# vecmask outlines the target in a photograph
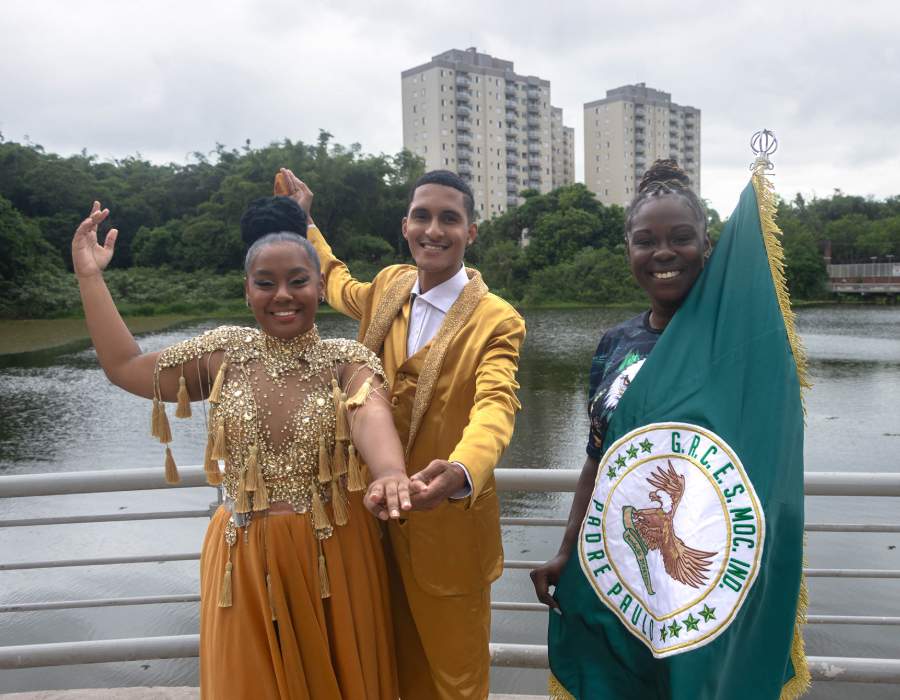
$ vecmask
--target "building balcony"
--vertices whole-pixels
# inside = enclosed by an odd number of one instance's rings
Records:
[[[536,102],[529,101],[527,108],[527,113],[530,115],[539,115],[541,111],[540,104]]]
[[[471,85],[471,81],[467,74],[457,73],[456,78],[456,85],[459,87],[469,88]]]
[[[464,118],[457,118],[456,124],[457,132],[460,133],[468,133],[471,128],[471,120]]]
[[[458,133],[457,136],[457,143],[459,144],[468,146],[472,140],[470,133]]]
[[[530,177],[527,181],[528,187],[532,188],[539,189],[541,185],[541,179],[538,177]]]
[[[508,207],[517,206],[519,202],[518,201],[518,197],[513,195],[508,195],[507,198],[507,205]]]
[[[539,141],[529,141],[528,146],[528,152],[531,154],[540,154],[542,149],[541,150],[541,145]]]
[[[530,167],[541,167],[542,162],[540,157],[536,156],[530,156],[526,159]]]
[[[471,176],[472,170],[471,165],[467,163],[459,163],[457,171],[461,175],[467,176]]]
[[[516,153],[518,152],[518,145],[516,142],[508,141],[506,143],[506,148],[507,152],[511,152]]]
[[[678,138],[678,134],[677,130],[672,129],[669,133],[670,139],[676,139]]]
[[[541,100],[541,92],[540,88],[534,87],[528,87],[527,92],[527,98],[530,100]]]
[[[511,111],[518,112],[519,105],[517,101],[512,99],[507,99],[505,102],[506,110]]]
[[[467,105],[457,104],[456,110],[457,116],[465,117],[469,117],[471,113],[471,110]]]
[[[507,185],[507,192],[515,195],[518,193],[519,187],[517,180],[517,174],[514,179],[508,180]]]
[[[514,166],[518,164],[519,160],[517,154],[512,152],[508,152],[506,156],[506,161],[508,166]]]
[[[472,150],[467,146],[457,146],[457,160],[460,162],[467,162],[471,160]]]
[[[505,86],[505,93],[506,97],[511,98],[515,97],[517,94],[517,90],[515,82],[507,82]]]
[[[466,89],[457,89],[456,94],[456,100],[458,104],[463,103],[470,103],[470,92]]]
[[[516,181],[519,177],[519,173],[517,169],[509,167],[506,173],[508,180]]]
[[[541,121],[538,117],[529,115],[527,119],[527,126],[537,128],[541,126]]]

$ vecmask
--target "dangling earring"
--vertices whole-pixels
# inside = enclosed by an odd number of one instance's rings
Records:
[[[245,296],[245,302],[247,307],[250,308],[250,304],[249,297],[247,296]]]

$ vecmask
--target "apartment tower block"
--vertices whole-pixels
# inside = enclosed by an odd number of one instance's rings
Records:
[[[475,195],[476,211],[480,219],[490,218],[521,202],[520,192],[529,188],[547,192],[560,185],[574,182],[574,145],[571,131],[562,126],[562,112],[558,109],[558,127],[554,129],[554,109],[551,105],[550,82],[535,76],[525,76],[515,73],[513,62],[494,58],[473,48],[462,50],[454,49],[434,56],[430,62],[402,72],[403,147],[425,159],[427,171],[442,168],[458,172],[471,186]],[[560,139],[558,157],[554,157],[554,130]]]
[[[606,98],[584,104],[584,154],[585,184],[605,204],[628,205],[636,192],[636,188],[648,167],[657,159],[674,158],[687,173],[696,193],[700,196],[700,109],[672,103],[670,94],[647,87],[644,82],[607,91]]]

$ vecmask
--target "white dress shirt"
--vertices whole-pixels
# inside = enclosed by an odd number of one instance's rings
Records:
[[[458,298],[469,280],[464,265],[454,276],[424,293],[420,293],[420,288],[418,278],[411,292],[412,299],[409,322],[407,346],[407,357],[411,357],[429,343],[437,333],[448,311]],[[466,498],[472,492],[472,483],[470,475],[465,465],[455,461],[463,470],[468,484],[450,497],[454,499]]]

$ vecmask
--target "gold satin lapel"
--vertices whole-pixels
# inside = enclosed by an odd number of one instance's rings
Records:
[[[402,274],[387,287],[379,302],[362,342],[368,348],[377,355],[381,355],[384,342],[390,330],[394,320],[408,299],[417,278],[417,273],[414,269]],[[403,354],[405,358],[405,349]]]
[[[431,346],[426,356],[419,376],[412,410],[408,440],[405,453],[408,458],[420,424],[430,404],[439,374],[450,343],[458,332],[470,318],[479,302],[488,290],[478,271],[467,268],[470,279],[446,315],[437,333],[431,342]]]

